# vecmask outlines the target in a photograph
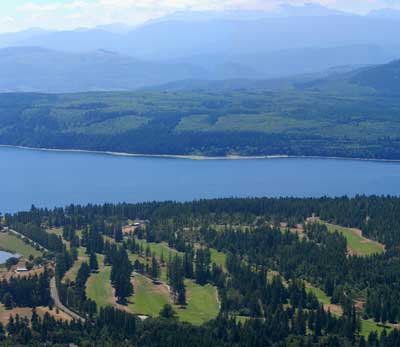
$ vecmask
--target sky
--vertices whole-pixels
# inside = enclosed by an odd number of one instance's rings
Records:
[[[158,17],[178,11],[193,10],[230,10],[237,9],[260,10],[270,10],[283,3],[295,5],[302,5],[305,1],[299,0],[169,0],[0,0],[0,32],[11,32],[36,27],[48,29],[72,29],[82,27],[93,27],[99,25],[115,23],[122,23],[133,26]],[[307,0],[306,3],[317,3],[331,8],[360,13],[365,13],[373,9],[386,8],[395,8],[400,9],[400,0]]]

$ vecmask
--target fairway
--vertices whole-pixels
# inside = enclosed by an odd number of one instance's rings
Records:
[[[226,261],[227,257],[225,253],[224,253],[212,248],[210,248],[211,258],[211,262],[214,263],[220,267],[224,270],[226,270]]]
[[[128,300],[131,302],[128,306],[130,311],[137,314],[148,315],[154,317],[158,317],[159,313],[165,304],[172,304],[168,290],[165,286],[161,285],[154,285],[151,280],[137,273],[134,280],[134,295]]]
[[[348,246],[349,251],[354,255],[366,256],[376,254],[380,254],[384,252],[384,246],[377,242],[363,237],[361,231],[354,229],[344,227],[323,222],[327,225],[329,231],[332,232],[338,231],[346,238]]]
[[[388,326],[384,328],[382,325],[379,325],[371,319],[365,320],[366,319],[362,319],[361,322],[361,335],[362,335],[367,338],[370,333],[374,331],[380,334],[386,329],[387,332],[391,331],[394,328],[389,326]]]
[[[75,281],[76,277],[80,267],[81,267],[82,263],[87,262],[88,262],[88,258],[86,254],[85,255],[84,250],[81,246],[78,250],[78,258],[74,263],[72,267],[67,272],[64,276],[63,281],[69,280],[70,281]]]
[[[98,273],[94,274],[91,274],[86,284],[86,291],[87,297],[95,301],[98,308],[107,306],[112,305],[113,301],[113,291],[110,280],[111,268],[110,266],[105,267],[100,264],[103,264],[103,259],[98,256],[100,269]]]
[[[197,325],[204,323],[217,317],[219,312],[220,307],[218,297],[218,293],[216,288],[209,284],[204,286],[200,286],[191,280],[185,280],[187,302],[188,304],[185,309],[176,308],[180,320]]]
[[[37,257],[41,256],[41,252],[37,250],[32,246],[26,243],[15,235],[8,233],[0,233],[0,249],[14,253],[17,253],[27,258],[32,255],[33,257]]]
[[[145,240],[139,239],[134,240],[140,245],[142,245],[142,246],[145,252],[146,249],[148,245],[149,246],[151,254],[155,254],[158,259],[160,259],[162,254],[163,256],[165,261],[168,261],[168,258],[176,255],[177,254],[183,254],[176,250],[169,247],[167,243],[149,243]]]

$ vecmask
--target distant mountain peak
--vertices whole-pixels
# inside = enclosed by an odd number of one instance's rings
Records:
[[[274,12],[277,16],[287,17],[286,16],[292,17],[293,16],[300,16],[304,17],[311,16],[309,17],[318,16],[347,15],[354,15],[354,14],[333,9],[331,9],[322,5],[314,3],[306,3],[302,5],[281,4]]]
[[[312,3],[306,3],[303,5],[297,5],[283,4],[277,7],[276,9],[267,11],[257,10],[240,10],[236,9],[216,11],[178,11],[168,15],[148,21],[143,25],[160,22],[171,21],[200,21],[223,20],[230,20],[234,21],[247,20],[255,20],[280,17],[291,17],[302,16],[302,17],[342,15],[353,15],[350,13],[344,12],[328,8],[318,4]]]

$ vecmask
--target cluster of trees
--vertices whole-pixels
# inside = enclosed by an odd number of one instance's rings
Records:
[[[16,307],[24,307],[47,306],[49,305],[51,300],[50,295],[49,280],[50,274],[46,268],[43,273],[27,277],[12,277],[8,280],[4,279],[0,282],[0,300],[8,310]]]
[[[29,224],[34,224],[38,226],[45,220],[50,227],[58,227],[69,225],[76,229],[85,229],[96,230],[105,235],[112,236],[118,222],[137,218],[151,220],[150,232],[146,229],[145,239],[150,242],[171,241],[174,248],[181,250],[183,234],[178,237],[171,237],[172,232],[180,232],[182,226],[188,226],[207,227],[214,224],[227,225],[252,225],[257,221],[285,221],[292,225],[302,222],[313,214],[328,222],[348,227],[355,227],[361,229],[366,236],[381,242],[388,248],[395,247],[400,243],[400,222],[397,217],[400,212],[400,198],[387,196],[357,196],[353,198],[344,197],[336,198],[268,198],[203,200],[185,203],[171,202],[158,202],[131,204],[112,204],[80,206],[76,205],[70,205],[63,209],[59,208],[52,210],[32,208],[31,212],[23,212],[12,215],[6,213],[5,218],[7,224],[18,230],[17,224],[21,222],[21,227],[31,231]],[[83,244],[90,238],[83,237]],[[90,240],[97,239],[91,235]],[[41,233],[35,230],[34,235]],[[111,231],[107,232],[107,224]],[[49,237],[48,233],[45,238]]]
[[[10,318],[6,326],[0,325],[0,338],[2,346],[10,346],[23,345],[28,347],[42,345],[49,345],[63,347],[73,344],[82,346],[99,345],[106,347],[117,346],[127,347],[134,345],[140,347],[150,346],[159,347],[209,346],[224,347],[228,346],[237,347],[243,346],[256,347],[268,346],[299,347],[307,346],[322,347],[388,347],[400,345],[400,334],[396,329],[388,334],[384,332],[379,336],[372,332],[367,339],[361,336],[352,334],[352,321],[342,322],[321,310],[310,313],[303,311],[287,312],[280,307],[266,320],[249,320],[243,324],[238,322],[223,315],[205,325],[198,327],[180,323],[169,314],[164,316],[169,318],[151,319],[142,322],[131,314],[111,308],[101,309],[99,315],[89,324],[85,324],[75,321],[69,323],[56,320],[47,313],[41,319],[33,308],[31,320],[17,316]],[[349,336],[340,333],[340,328],[348,329]]]
[[[367,294],[367,298],[365,310],[365,316],[373,318],[377,322],[381,322],[385,324],[386,322],[393,323],[398,322],[399,318],[399,307],[398,303],[400,299],[400,294],[398,290],[392,290],[387,288],[383,285],[382,285],[372,291],[370,289]]]
[[[185,274],[184,264],[181,258],[177,254],[174,258],[169,261],[168,266],[168,278],[171,289],[176,303],[181,306],[186,305],[186,291],[184,282]]]
[[[117,298],[119,303],[125,303],[127,298],[132,295],[134,290],[133,286],[131,282],[131,277],[133,269],[132,264],[129,259],[126,251],[123,247],[119,247],[113,253],[110,258],[112,267],[111,272],[111,282],[115,289],[115,295]]]

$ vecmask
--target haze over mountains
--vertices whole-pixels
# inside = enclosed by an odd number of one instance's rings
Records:
[[[37,28],[16,33],[0,34],[0,91],[70,92],[100,90],[129,90],[184,80],[272,79],[303,75],[326,75],[336,67],[354,68],[387,63],[400,57],[400,45],[398,39],[400,28],[400,11],[389,9],[377,10],[363,16],[347,13],[309,4],[305,6],[283,6],[273,12],[250,11],[202,12],[180,12],[148,22],[135,28],[122,24],[107,25],[91,29],[80,29],[69,31],[50,31]]]

